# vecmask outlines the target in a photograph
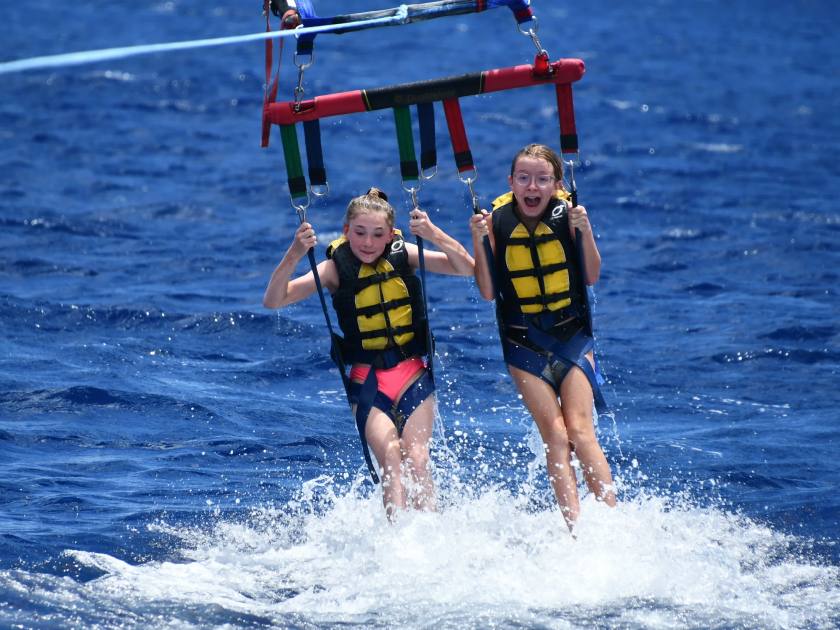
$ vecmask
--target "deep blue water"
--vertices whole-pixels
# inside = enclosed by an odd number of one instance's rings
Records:
[[[412,514],[387,527],[377,493],[366,478],[353,424],[329,358],[321,310],[315,298],[276,314],[261,308],[262,290],[298,222],[286,192],[279,133],[268,150],[259,148],[263,61],[261,44],[205,49],[0,76],[0,590],[0,627],[501,627],[824,628],[840,626],[839,538],[840,271],[840,80],[834,3],[815,1],[763,2],[556,3],[535,1],[541,41],[553,57],[580,57],[588,70],[574,90],[582,161],[576,180],[597,232],[605,267],[597,291],[597,334],[613,415],[599,420],[599,433],[620,487],[621,505],[610,512],[586,497],[577,541],[570,540],[548,490],[534,431],[503,367],[491,309],[469,279],[432,277],[428,282],[432,326],[437,337],[440,411],[435,458],[442,510],[435,515]],[[529,62],[535,49],[504,10],[317,39],[315,65],[306,72],[307,95],[400,83]],[[259,2],[181,2],[4,3],[0,60],[95,48],[258,32],[262,27]],[[386,112],[330,119],[322,125],[332,192],[309,211],[325,242],[337,232],[348,199],[375,184],[389,192],[403,212],[392,117]],[[461,99],[485,203],[503,189],[510,158],[526,142],[558,140],[551,89],[531,89]],[[439,109],[440,172],[419,195],[440,226],[467,243],[469,210],[453,167]],[[323,1],[321,13],[385,7],[388,3]],[[286,49],[280,93],[289,99],[296,78]]]

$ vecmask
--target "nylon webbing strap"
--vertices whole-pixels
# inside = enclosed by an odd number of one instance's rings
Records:
[[[292,198],[293,199],[307,195],[306,182],[303,173],[298,140],[295,125],[280,125],[289,190]]]
[[[269,147],[271,126],[267,114],[268,105],[276,101],[279,84],[279,70],[272,83],[271,77],[273,62],[273,45],[271,39],[267,39],[265,43],[265,82],[264,107],[261,132],[261,148]],[[269,6],[269,0],[265,0],[264,7],[264,11],[266,15],[266,32],[271,32]],[[282,38],[278,44],[278,58],[282,55],[283,45]]]
[[[561,84],[559,82],[556,86],[556,91],[559,121],[561,134],[560,139],[561,149],[562,153],[578,153],[578,140],[575,123],[574,109],[571,83],[565,83]]]
[[[411,124],[411,118],[408,106],[398,106],[393,108],[395,120],[400,159],[400,164],[401,176],[403,181],[416,181],[419,177],[419,172],[415,149]]]
[[[316,120],[303,122],[305,143],[307,156],[308,173],[310,180],[310,186],[325,186],[327,181],[323,158],[320,127],[320,121]]]
[[[460,106],[459,102],[457,98],[443,100],[443,105],[453,151],[454,159],[459,173],[470,170],[475,170],[475,167],[469,146]]]
[[[435,137],[435,127],[434,104],[431,102],[427,103],[418,103],[416,107],[418,118],[420,137],[420,167],[422,171],[436,167],[437,159]]]
[[[514,15],[514,16],[519,24],[532,20],[534,16],[530,4],[530,0],[502,0],[502,3],[508,6]],[[490,1],[491,6],[497,3]]]
[[[408,106],[397,106],[393,108],[399,148],[401,176],[404,190],[412,192],[412,199],[416,204],[416,194],[419,187],[419,182],[415,188],[406,188],[405,181],[419,181],[419,173],[413,137],[410,112]],[[426,369],[432,377],[432,361],[434,352],[430,328],[428,324],[428,309],[426,293],[424,244],[422,237],[415,235],[415,240],[418,250],[418,256],[421,286],[423,298],[424,316],[426,320],[427,347],[428,359]]]
[[[298,0],[293,3],[303,25],[308,26],[318,26],[332,23],[331,18],[319,18],[315,13],[313,4],[308,0]],[[297,37],[297,42],[296,53],[299,55],[312,55],[313,51],[315,34],[306,34]]]

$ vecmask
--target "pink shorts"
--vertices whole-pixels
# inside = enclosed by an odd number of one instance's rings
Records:
[[[426,367],[421,357],[412,357],[401,362],[391,369],[376,369],[376,374],[378,390],[394,402],[400,393],[418,372]],[[351,381],[364,382],[370,370],[370,366],[357,364],[352,367],[349,376]]]

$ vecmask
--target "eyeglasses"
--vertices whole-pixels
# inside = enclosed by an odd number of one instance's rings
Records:
[[[542,174],[533,175],[523,172],[518,172],[513,175],[513,180],[518,186],[527,187],[533,180],[538,188],[543,189],[551,187],[556,180],[554,176]]]

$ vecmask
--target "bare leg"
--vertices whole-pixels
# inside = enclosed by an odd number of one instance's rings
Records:
[[[592,415],[593,395],[590,383],[583,372],[577,368],[572,368],[561,383],[560,396],[562,403],[562,410],[569,441],[581,464],[588,489],[598,498],[609,506],[615,506],[616,502],[610,468],[596,437]]]
[[[411,502],[414,508],[426,511],[432,511],[436,510],[435,493],[430,466],[429,448],[434,420],[435,397],[431,395],[415,409],[406,421],[400,442],[402,449],[402,458],[405,465],[404,473],[410,477]]]
[[[389,520],[393,520],[397,510],[405,509],[406,505],[405,489],[400,475],[401,462],[402,460],[400,442],[395,426],[387,415],[377,408],[372,408],[367,419],[365,431],[365,437],[369,447],[373,452],[381,468],[380,472],[384,507]]]
[[[536,376],[508,364],[509,370],[526,406],[534,419],[540,432],[546,451],[546,462],[549,479],[565,520],[571,530],[579,515],[579,502],[574,471],[571,466],[571,452],[563,414],[554,390],[544,381]]]

